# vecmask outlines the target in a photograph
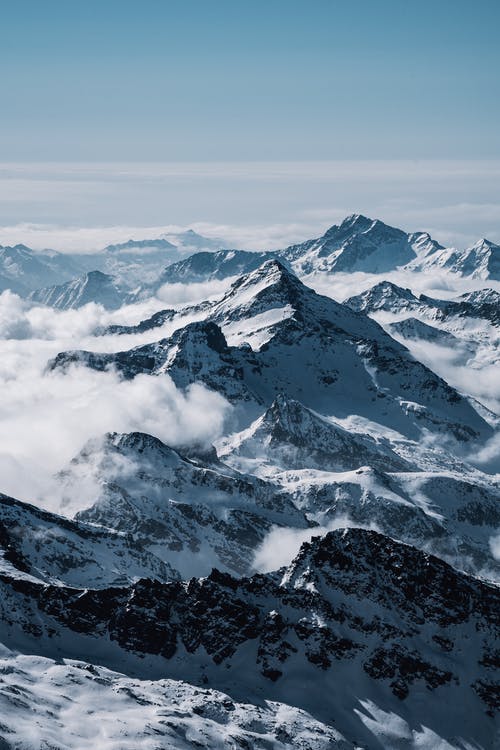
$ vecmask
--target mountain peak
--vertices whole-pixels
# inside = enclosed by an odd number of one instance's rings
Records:
[[[364,231],[379,220],[374,220],[361,214],[354,213],[347,216],[342,222],[340,228],[344,229],[351,228],[355,229],[359,231]]]
[[[372,312],[376,310],[384,310],[393,311],[399,309],[410,309],[418,305],[418,299],[409,288],[403,288],[389,281],[384,280],[371,287],[365,291],[346,300],[345,304],[355,311]]]
[[[483,237],[476,242],[471,248],[473,250],[487,250],[498,249],[500,246],[492,241],[487,239]]]
[[[111,282],[114,278],[110,275],[98,270],[91,270],[86,273],[84,277],[85,279],[100,282]]]
[[[241,295],[246,291],[253,291],[252,296],[272,287],[277,287],[291,289],[296,289],[303,286],[302,282],[281,262],[274,257],[265,261],[256,269],[240,277],[232,286],[228,296]]]

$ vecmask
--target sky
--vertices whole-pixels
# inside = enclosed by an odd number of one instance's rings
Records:
[[[52,241],[60,249],[65,234],[51,235],[47,227],[115,227],[117,237],[136,228],[141,235],[164,225],[196,226],[214,234],[225,228],[235,244],[259,247],[297,241],[316,234],[351,212],[361,212],[407,229],[429,229],[441,242],[464,246],[484,235],[500,242],[500,47],[498,40],[500,5],[497,0],[454,1],[336,0],[88,0],[19,0],[3,4],[0,40],[0,242]]]
[[[498,126],[500,119],[499,45],[500,5],[496,0],[442,0],[436,1],[362,0],[117,0],[74,2],[64,0],[21,0],[2,4],[0,100],[2,104],[0,161],[174,161],[374,159],[428,158],[455,159],[500,158]]]

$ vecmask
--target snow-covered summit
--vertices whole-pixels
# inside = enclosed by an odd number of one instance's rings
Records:
[[[403,288],[389,281],[384,280],[378,283],[367,290],[346,300],[344,303],[354,310],[364,312],[375,312],[381,310],[391,312],[409,311],[414,310],[420,307],[419,299],[407,288]]]
[[[485,280],[489,279],[500,280],[500,245],[484,238],[464,250],[458,250],[454,248],[441,250],[429,258],[424,260],[420,267],[425,270],[434,268],[443,269],[462,276]]]
[[[278,394],[271,406],[249,428],[227,440],[223,446],[221,455],[230,454],[233,461],[243,459],[242,465],[248,465],[248,459],[262,466],[267,464],[280,470],[301,469],[315,469],[334,472],[348,471],[369,465],[388,471],[409,469],[409,464],[393,452],[388,446],[378,443],[367,435],[354,435],[332,420],[319,415],[285,394]]]
[[[347,272],[362,271],[372,273],[383,273],[408,264],[420,255],[432,252],[439,246],[427,235],[423,233],[408,234],[401,230],[390,226],[377,219],[373,220],[358,214],[349,215],[340,225],[334,225],[319,239],[292,246],[283,252],[284,257],[291,260],[296,271],[301,273],[322,272]]]

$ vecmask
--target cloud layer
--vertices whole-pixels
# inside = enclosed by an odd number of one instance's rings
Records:
[[[48,493],[52,485],[51,477],[77,453],[88,439],[98,437],[107,431],[125,432],[135,430],[151,433],[170,445],[209,444],[220,435],[232,408],[222,397],[198,384],[181,393],[168,377],[137,376],[133,381],[122,381],[115,372],[99,373],[76,365],[65,372],[45,372],[46,362],[59,351],[70,348],[98,347],[104,350],[124,348],[161,337],[158,332],[137,336],[92,338],[90,334],[94,327],[114,317],[94,304],[77,311],[59,312],[44,308],[30,308],[16,296],[6,292],[0,296],[0,418],[2,425],[0,436],[0,471],[2,478],[1,491],[28,501],[54,505]],[[131,308],[120,311],[122,320],[136,317],[140,311]]]
[[[500,161],[446,161],[375,160],[355,161],[110,164],[0,164],[0,200],[2,204],[0,244],[25,243],[36,248],[51,247],[64,251],[88,251],[131,238],[149,238],[182,230],[190,227],[210,237],[221,237],[228,246],[258,249],[277,248],[318,235],[350,213],[362,213],[411,231],[427,229],[440,243],[462,247],[471,244],[483,235],[500,243]]]

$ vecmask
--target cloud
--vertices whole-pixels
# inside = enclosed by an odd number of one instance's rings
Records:
[[[208,445],[220,435],[231,408],[223,397],[198,384],[193,385],[184,392],[179,391],[168,376],[156,377],[140,375],[131,381],[123,381],[114,373],[98,373],[82,367],[72,367],[65,374],[53,373],[42,376],[39,371],[29,371],[9,380],[3,372],[0,411],[2,426],[0,437],[0,462],[2,478],[2,491],[27,500],[42,500],[53,474],[65,465],[82,447],[88,439],[97,438],[107,431],[142,431],[156,436],[169,445],[176,446],[192,444]]]
[[[403,343],[407,346],[415,358],[426,365],[459,391],[478,400],[496,413],[500,414],[500,379],[498,375],[498,356],[493,345],[486,345],[476,353],[465,357],[458,347],[447,347],[424,341],[415,341],[404,339]]]
[[[489,541],[489,545],[493,556],[496,561],[500,561],[500,533],[495,536],[492,536]]]
[[[170,306],[193,304],[197,302],[214,299],[215,298],[222,297],[237,277],[230,277],[222,280],[213,280],[204,282],[185,284],[181,283],[165,284],[157,291],[157,298]]]
[[[281,247],[318,235],[350,213],[362,213],[410,231],[428,229],[441,243],[464,247],[484,235],[500,243],[500,161],[427,161],[423,160],[358,161],[109,164],[0,164],[0,200],[3,206],[4,226],[0,228],[0,244],[25,243],[36,248],[52,247],[64,251],[94,251],[108,244],[135,238],[152,238],[191,228],[211,238],[221,238],[226,246],[265,249]]]
[[[70,348],[118,349],[160,338],[162,333],[168,335],[168,328],[140,336],[112,336],[94,338],[90,334],[95,326],[116,317],[93,305],[74,311],[60,312],[45,308],[31,308],[15,295],[4,293],[0,298],[0,379],[0,471],[2,478],[1,491],[31,502],[51,503],[46,493],[51,486],[51,476],[68,462],[89,438],[97,438],[107,431],[125,432],[135,430],[147,432],[174,446],[193,444],[209,444],[219,437],[232,409],[222,396],[196,383],[184,392],[177,389],[169,377],[138,376],[132,381],[124,381],[114,372],[99,373],[83,367],[73,366],[66,372],[45,373],[46,362],[59,351]],[[121,314],[132,319],[138,314],[138,310],[124,309]]]

